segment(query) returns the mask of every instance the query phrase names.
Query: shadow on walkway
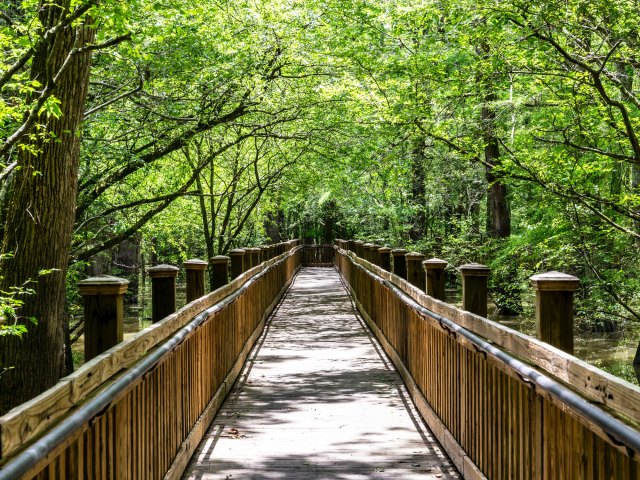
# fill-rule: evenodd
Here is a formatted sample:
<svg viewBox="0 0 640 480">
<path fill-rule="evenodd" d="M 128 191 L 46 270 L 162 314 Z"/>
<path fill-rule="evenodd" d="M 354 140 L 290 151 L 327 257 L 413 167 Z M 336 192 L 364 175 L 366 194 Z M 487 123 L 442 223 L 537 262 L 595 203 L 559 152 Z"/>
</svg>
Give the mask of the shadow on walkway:
<svg viewBox="0 0 640 480">
<path fill-rule="evenodd" d="M 411 403 L 400 377 L 354 311 L 352 304 L 335 270 L 327 268 L 305 268 L 300 274 L 272 317 L 237 382 L 187 468 L 184 479 L 346 479 L 379 478 L 398 479 L 429 478 L 459 478 L 458 474 Z"/>
</svg>

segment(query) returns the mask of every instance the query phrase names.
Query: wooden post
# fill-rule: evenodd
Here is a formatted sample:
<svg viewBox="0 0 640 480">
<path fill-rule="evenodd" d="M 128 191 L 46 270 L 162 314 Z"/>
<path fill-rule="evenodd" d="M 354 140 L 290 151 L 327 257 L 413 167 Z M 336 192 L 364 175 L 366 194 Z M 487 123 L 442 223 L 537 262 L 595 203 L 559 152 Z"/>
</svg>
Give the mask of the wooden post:
<svg viewBox="0 0 640 480">
<path fill-rule="evenodd" d="M 356 257 L 363 258 L 364 250 L 363 248 L 364 242 L 360 240 L 356 240 L 355 242 L 354 240 L 355 250 Z"/>
<path fill-rule="evenodd" d="M 102 353 L 123 340 L 123 297 L 128 288 L 129 280 L 106 275 L 84 279 L 78 283 L 79 291 L 84 298 L 84 346 L 85 362 Z"/>
<path fill-rule="evenodd" d="M 201 297 L 204 295 L 205 291 L 204 282 L 205 284 L 205 271 L 208 265 L 205 261 L 198 259 L 193 259 L 183 262 L 186 272 L 186 302 L 188 303 Z"/>
<path fill-rule="evenodd" d="M 422 264 L 425 258 L 424 255 L 418 252 L 410 252 L 405 255 L 407 267 L 407 280 L 422 291 L 425 291 L 425 276 Z"/>
<path fill-rule="evenodd" d="M 426 273 L 426 293 L 433 298 L 443 301 L 445 300 L 445 269 L 448 264 L 446 261 L 436 258 L 432 258 L 422 262 Z"/>
<path fill-rule="evenodd" d="M 210 259 L 210 282 L 212 291 L 217 289 L 227 284 L 228 283 L 229 267 L 230 257 L 219 255 L 220 256 L 215 256 Z"/>
<path fill-rule="evenodd" d="M 530 281 L 536 292 L 536 329 L 538 338 L 572 355 L 574 351 L 573 330 L 573 302 L 574 292 L 580 283 L 577 277 L 560 272 L 552 271 L 530 277 Z"/>
<path fill-rule="evenodd" d="M 244 271 L 247 271 L 253 268 L 253 251 L 252 247 L 244 247 L 245 254 L 244 257 Z"/>
<path fill-rule="evenodd" d="M 371 262 L 371 252 L 373 245 L 372 243 L 368 242 L 369 243 L 364 243 L 362 247 L 363 251 L 363 256 L 362 258 L 369 262 Z"/>
<path fill-rule="evenodd" d="M 487 316 L 487 283 L 490 270 L 487 266 L 476 263 L 470 263 L 459 267 L 462 277 L 462 308 L 465 310 L 483 317 Z"/>
<path fill-rule="evenodd" d="M 152 322 L 156 322 L 176 311 L 176 279 L 179 269 L 171 265 L 163 264 L 148 268 L 148 273 L 151 278 L 152 284 Z"/>
<path fill-rule="evenodd" d="M 398 276 L 404 279 L 407 279 L 407 270 L 406 255 L 407 251 L 403 249 L 393 249 L 391 252 L 393 259 L 393 273 Z"/>
<path fill-rule="evenodd" d="M 348 242 L 348 250 L 355 253 L 355 240 L 351 239 Z"/>
<path fill-rule="evenodd" d="M 378 255 L 380 260 L 379 265 L 381 268 L 387 271 L 391 271 L 391 248 L 387 247 L 380 247 L 378 250 Z"/>
<path fill-rule="evenodd" d="M 371 263 L 372 263 L 377 266 L 380 266 L 380 255 L 379 250 L 381 246 L 376 244 L 372 244 L 370 251 L 370 253 Z"/>
<path fill-rule="evenodd" d="M 246 270 L 244 257 L 245 257 L 245 249 L 234 249 L 229 252 L 229 254 L 231 265 L 231 279 L 234 279 L 240 276 Z"/>
<path fill-rule="evenodd" d="M 258 262 L 257 253 L 253 247 L 246 247 L 244 248 L 245 252 L 245 269 L 248 270 L 258 265 Z"/>
</svg>

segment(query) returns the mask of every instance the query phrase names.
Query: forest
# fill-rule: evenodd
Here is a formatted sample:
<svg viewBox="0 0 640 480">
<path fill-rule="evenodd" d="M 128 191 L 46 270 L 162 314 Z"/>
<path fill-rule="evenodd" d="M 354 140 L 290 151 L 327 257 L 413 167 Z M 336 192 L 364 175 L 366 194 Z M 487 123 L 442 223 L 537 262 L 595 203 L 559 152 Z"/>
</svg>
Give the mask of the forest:
<svg viewBox="0 0 640 480">
<path fill-rule="evenodd" d="M 640 334 L 640 123 L 640 17 L 636 0 L 578 0 L 530 2 L 517 0 L 161 0 L 4 0 L 0 8 L 0 143 L 0 414 L 49 387 L 73 369 L 70 346 L 72 316 L 82 308 L 76 282 L 92 274 L 132 275 L 118 259 L 135 251 L 135 276 L 156 261 L 177 264 L 189 258 L 210 258 L 240 246 L 267 244 L 295 237 L 326 244 L 337 238 L 355 238 L 418 251 L 447 260 L 450 287 L 456 286 L 458 265 L 474 260 L 491 266 L 490 295 L 500 314 L 531 314 L 530 275 L 555 269 L 580 277 L 581 285 L 576 295 L 577 330 L 616 332 L 637 344 Z"/>
</svg>

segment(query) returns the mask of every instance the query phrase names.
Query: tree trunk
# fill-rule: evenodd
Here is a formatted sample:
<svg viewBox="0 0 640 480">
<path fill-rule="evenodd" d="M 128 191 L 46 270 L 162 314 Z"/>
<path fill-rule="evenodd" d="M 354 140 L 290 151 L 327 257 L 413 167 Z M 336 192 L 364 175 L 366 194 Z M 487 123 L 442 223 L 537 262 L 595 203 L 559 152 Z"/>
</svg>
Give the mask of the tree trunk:
<svg viewBox="0 0 640 480">
<path fill-rule="evenodd" d="M 487 103 L 495 100 L 495 94 L 490 94 L 485 97 L 485 104 L 482 109 L 482 118 L 483 138 L 485 145 L 486 178 L 489 190 L 487 196 L 487 233 L 492 238 L 508 238 L 511 232 L 510 211 L 507 199 L 507 187 L 494 175 L 494 168 L 500 164 L 500 154 L 498 140 L 494 132 L 495 112 Z"/>
<path fill-rule="evenodd" d="M 29 137 L 28 148 L 21 149 L 18 159 L 20 167 L 13 184 L 2 244 L 2 252 L 14 254 L 12 258 L 3 258 L 1 288 L 6 291 L 13 286 L 20 286 L 31 279 L 37 293 L 23 297 L 25 304 L 19 313 L 24 318 L 35 317 L 39 324 L 33 327 L 28 321 L 28 331 L 21 340 L 13 337 L 0 337 L 0 369 L 14 367 L 0 376 L 0 414 L 40 393 L 55 384 L 65 373 L 65 335 L 68 319 L 65 309 L 65 283 L 75 216 L 79 151 L 79 130 L 87 94 L 91 58 L 89 52 L 73 55 L 54 86 L 54 95 L 59 100 L 63 114 L 58 119 L 43 115 L 39 123 L 46 125 Z M 40 45 L 33 61 L 31 77 L 44 85 L 50 84 L 72 49 L 93 41 L 94 30 L 80 26 L 65 28 Z M 55 26 L 68 11 L 70 0 L 64 0 L 56 5 L 47 2 L 40 5 L 40 18 L 45 30 Z M 41 269 L 54 269 L 52 273 L 38 277 Z"/>
<path fill-rule="evenodd" d="M 487 234 L 490 238 L 503 239 L 510 237 L 511 231 L 511 220 L 506 187 L 495 174 L 495 170 L 500 164 L 500 157 L 499 140 L 496 133 L 496 113 L 493 105 L 497 99 L 493 77 L 489 75 L 482 74 L 479 81 L 483 95 L 483 101 L 481 113 L 481 126 L 484 145 L 485 163 L 486 167 L 485 176 L 488 185 L 487 200 Z M 500 314 L 517 314 L 522 311 L 521 294 L 518 282 L 514 281 L 517 277 L 517 263 L 514 259 L 495 271 L 492 277 L 492 296 Z M 489 58 L 490 48 L 487 44 L 481 46 L 481 52 L 485 58 Z"/>
<path fill-rule="evenodd" d="M 409 236 L 411 240 L 415 242 L 423 239 L 426 227 L 425 196 L 425 159 L 424 150 L 425 146 L 423 140 L 418 140 L 411 154 L 411 170 L 412 176 L 411 201 L 415 210 L 411 217 L 410 221 L 411 227 L 409 231 Z"/>
</svg>

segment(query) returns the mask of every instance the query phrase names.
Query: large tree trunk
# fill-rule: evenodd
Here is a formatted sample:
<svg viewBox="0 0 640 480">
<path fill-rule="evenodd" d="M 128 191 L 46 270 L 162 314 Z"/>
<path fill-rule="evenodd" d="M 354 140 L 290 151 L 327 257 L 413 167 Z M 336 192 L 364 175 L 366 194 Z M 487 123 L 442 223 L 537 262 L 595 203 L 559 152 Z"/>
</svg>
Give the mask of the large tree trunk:
<svg viewBox="0 0 640 480">
<path fill-rule="evenodd" d="M 86 99 L 91 58 L 88 52 L 71 56 L 68 65 L 55 84 L 54 95 L 59 100 L 63 115 L 56 119 L 51 116 L 41 118 L 42 129 L 30 136 L 29 147 L 21 150 L 18 160 L 21 167 L 15 177 L 6 219 L 2 248 L 3 253 L 12 252 L 13 258 L 3 260 L 1 288 L 6 291 L 12 286 L 20 286 L 32 278 L 36 294 L 24 296 L 25 304 L 20 313 L 24 318 L 35 317 L 39 323 L 36 327 L 28 323 L 28 331 L 21 340 L 10 337 L 0 337 L 0 369 L 14 367 L 0 376 L 0 414 L 33 397 L 56 383 L 65 373 L 65 332 L 68 320 L 65 308 L 65 284 L 75 213 L 79 150 L 79 129 Z M 31 76 L 44 85 L 51 82 L 64 63 L 72 49 L 93 41 L 94 30 L 82 27 L 69 28 L 61 30 L 39 46 L 33 61 Z M 56 4 L 43 3 L 40 7 L 40 16 L 44 29 L 49 29 L 60 21 L 67 12 L 70 1 L 65 0 Z M 54 269 L 52 273 L 38 277 L 41 269 Z"/>
<path fill-rule="evenodd" d="M 482 124 L 485 147 L 486 179 L 488 184 L 487 205 L 487 232 L 490 237 L 495 238 L 509 238 L 511 231 L 511 224 L 510 211 L 507 199 L 507 187 L 494 175 L 494 168 L 500 164 L 500 154 L 498 140 L 495 134 L 494 128 L 495 118 L 495 111 L 489 106 L 489 102 L 495 101 L 495 94 L 490 94 L 485 97 L 485 104 L 482 109 Z"/>
<path fill-rule="evenodd" d="M 507 239 L 511 233 L 511 218 L 507 195 L 507 186 L 495 175 L 495 169 L 500 166 L 500 156 L 499 141 L 496 131 L 496 115 L 494 104 L 497 99 L 494 82 L 490 75 L 480 79 L 481 88 L 484 93 L 481 114 L 481 125 L 483 138 L 486 170 L 485 175 L 488 186 L 487 201 L 487 233 L 490 238 L 499 239 Z M 517 263 L 514 259 L 492 274 L 492 295 L 500 314 L 516 314 L 522 312 L 521 293 L 517 279 Z M 487 59 L 490 53 L 489 45 L 481 45 L 481 52 Z"/>
</svg>

